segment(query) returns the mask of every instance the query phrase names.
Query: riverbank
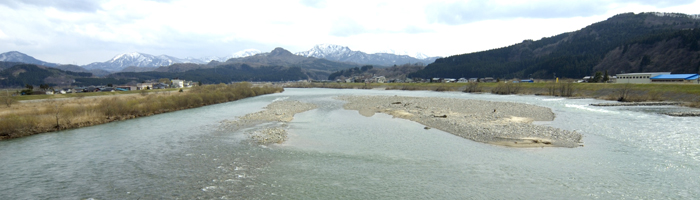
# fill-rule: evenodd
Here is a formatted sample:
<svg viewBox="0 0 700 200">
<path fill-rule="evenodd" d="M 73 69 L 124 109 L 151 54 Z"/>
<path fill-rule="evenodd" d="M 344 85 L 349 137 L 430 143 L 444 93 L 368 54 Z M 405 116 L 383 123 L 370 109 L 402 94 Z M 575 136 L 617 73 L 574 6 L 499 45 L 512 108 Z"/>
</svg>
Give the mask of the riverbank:
<svg viewBox="0 0 700 200">
<path fill-rule="evenodd" d="M 232 121 L 223 121 L 220 128 L 228 132 L 232 132 L 244 129 L 248 129 L 246 133 L 249 137 L 259 144 L 283 143 L 287 138 L 287 123 L 293 120 L 295 114 L 311 110 L 317 108 L 317 106 L 313 104 L 296 101 L 275 101 L 264 108 L 266 110 L 248 114 Z M 249 129 L 255 126 L 263 126 L 256 129 Z"/>
<path fill-rule="evenodd" d="M 273 93 L 282 92 L 284 88 L 274 87 L 256 87 L 246 82 L 227 85 L 223 84 L 199 86 L 182 92 L 144 93 L 140 95 L 129 94 L 121 95 L 113 95 L 90 98 L 71 98 L 21 102 L 14 104 L 9 107 L 0 107 L 0 140 L 23 137 L 36 134 L 90 126 L 169 112 L 238 100 L 244 98 Z"/>
<path fill-rule="evenodd" d="M 369 117 L 377 113 L 383 113 L 424 124 L 426 129 L 435 128 L 471 140 L 491 144 L 514 147 L 579 147 L 583 136 L 579 133 L 545 126 L 533 125 L 532 121 L 552 121 L 555 116 L 549 108 L 525 104 L 444 98 L 429 98 L 390 96 L 342 96 L 337 99 L 349 102 L 344 105 L 345 109 L 358 111 L 362 115 Z"/>
<path fill-rule="evenodd" d="M 297 83 L 285 85 L 284 87 L 295 88 L 324 88 L 347 89 L 375 89 L 398 90 L 419 90 L 442 91 L 458 91 L 476 93 L 513 94 L 555 96 L 559 96 L 571 98 L 589 98 L 607 100 L 622 100 L 628 102 L 665 101 L 680 102 L 682 106 L 693 107 L 700 108 L 700 85 L 694 84 L 625 84 L 603 83 L 575 83 L 563 80 L 559 83 L 541 81 L 534 83 L 423 83 Z"/>
</svg>

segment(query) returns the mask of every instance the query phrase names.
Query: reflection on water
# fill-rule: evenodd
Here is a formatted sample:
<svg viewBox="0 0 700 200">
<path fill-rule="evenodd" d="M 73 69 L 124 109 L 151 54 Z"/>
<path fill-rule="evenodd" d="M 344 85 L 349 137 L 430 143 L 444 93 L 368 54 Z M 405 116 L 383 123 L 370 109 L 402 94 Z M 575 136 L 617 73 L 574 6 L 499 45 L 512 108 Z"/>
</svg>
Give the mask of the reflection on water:
<svg viewBox="0 0 700 200">
<path fill-rule="evenodd" d="M 649 199 L 654 198 L 700 199 L 700 135 L 696 132 L 700 118 L 676 118 L 658 114 L 663 112 L 685 110 L 679 107 L 593 107 L 587 105 L 603 101 L 587 99 L 567 99 L 537 96 L 507 96 L 450 92 L 305 89 L 288 89 L 283 93 L 263 96 L 234 102 L 109 124 L 0 142 L 0 181 L 0 199 L 75 199 L 86 198 L 109 199 L 199 198 L 210 199 L 258 199 L 281 198 L 304 199 L 314 198 L 385 199 L 466 199 L 530 199 L 599 198 L 610 199 L 633 198 Z M 581 148 L 551 148 L 515 149 L 473 142 L 435 129 L 425 130 L 420 124 L 382 114 L 367 117 L 342 109 L 342 102 L 331 97 L 344 94 L 428 96 L 519 102 L 550 107 L 558 115 L 554 121 L 537 123 L 583 133 L 585 146 Z M 246 141 L 245 130 L 225 132 L 218 128 L 218 122 L 260 110 L 272 101 L 285 99 L 316 103 L 318 109 L 296 115 L 289 125 L 289 140 L 281 145 L 261 146 Z"/>
</svg>

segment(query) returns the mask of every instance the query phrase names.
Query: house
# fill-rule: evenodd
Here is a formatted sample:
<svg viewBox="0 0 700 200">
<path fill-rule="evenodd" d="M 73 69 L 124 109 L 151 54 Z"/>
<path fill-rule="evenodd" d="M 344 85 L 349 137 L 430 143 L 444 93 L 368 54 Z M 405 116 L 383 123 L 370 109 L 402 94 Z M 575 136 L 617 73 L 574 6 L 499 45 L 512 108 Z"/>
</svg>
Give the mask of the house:
<svg viewBox="0 0 700 200">
<path fill-rule="evenodd" d="M 662 75 L 655 76 L 649 79 L 652 81 L 650 82 L 655 83 L 700 83 L 699 75 L 697 74 L 664 74 Z"/>
<path fill-rule="evenodd" d="M 460 83 L 467 83 L 468 81 L 468 79 L 464 78 L 460 78 L 460 80 L 459 78 L 457 82 Z"/>
<path fill-rule="evenodd" d="M 168 88 L 168 85 L 163 83 L 156 83 L 158 84 L 154 84 L 152 87 L 152 89 L 163 89 Z"/>
<path fill-rule="evenodd" d="M 457 81 L 458 80 L 450 78 L 447 78 L 443 79 L 443 82 L 446 83 L 453 83 Z"/>
<path fill-rule="evenodd" d="M 616 77 L 616 83 L 652 83 L 651 78 L 654 77 L 661 75 L 670 75 L 670 72 L 647 72 L 645 73 L 635 73 L 617 74 Z"/>
<path fill-rule="evenodd" d="M 442 79 L 440 78 L 434 78 L 430 79 L 430 82 L 433 83 L 438 83 L 442 82 Z"/>
<path fill-rule="evenodd" d="M 181 88 L 185 87 L 184 80 L 174 79 L 172 79 L 171 82 L 172 87 L 177 88 Z"/>
<path fill-rule="evenodd" d="M 93 86 L 89 86 L 91 87 L 87 87 L 83 89 L 83 92 L 99 92 L 100 90 L 101 89 Z"/>
<path fill-rule="evenodd" d="M 153 83 L 137 83 L 136 87 L 137 89 L 138 90 L 153 89 Z"/>
<path fill-rule="evenodd" d="M 128 85 L 124 86 L 117 86 L 114 88 L 118 90 L 120 89 L 124 89 L 119 91 L 128 91 L 137 90 L 137 87 L 135 86 L 131 86 Z"/>
<path fill-rule="evenodd" d="M 386 82 L 386 78 L 383 76 L 376 76 L 372 78 L 372 82 L 379 83 L 384 83 Z"/>
<path fill-rule="evenodd" d="M 481 82 L 496 82 L 495 78 L 494 80 L 493 77 L 486 77 L 484 78 L 483 78 Z"/>
<path fill-rule="evenodd" d="M 478 78 L 471 78 L 467 81 L 470 82 L 478 82 Z"/>
</svg>

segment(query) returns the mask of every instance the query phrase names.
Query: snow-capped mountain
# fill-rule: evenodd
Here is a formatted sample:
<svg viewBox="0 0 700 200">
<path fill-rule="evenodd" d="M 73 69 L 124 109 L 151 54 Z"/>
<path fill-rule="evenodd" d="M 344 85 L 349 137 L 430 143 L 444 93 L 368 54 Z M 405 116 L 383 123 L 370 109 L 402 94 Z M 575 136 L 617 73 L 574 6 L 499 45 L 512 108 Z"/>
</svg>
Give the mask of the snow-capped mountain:
<svg viewBox="0 0 700 200">
<path fill-rule="evenodd" d="M 418 59 L 422 59 L 422 60 L 431 58 L 431 57 L 423 53 L 419 52 L 397 51 L 399 50 L 388 49 L 390 50 L 379 51 L 375 53 L 385 53 L 399 55 L 405 55 L 413 57 Z"/>
<path fill-rule="evenodd" d="M 51 63 L 39 60 L 33 57 L 17 51 L 11 51 L 4 53 L 0 54 L 0 61 L 11 62 L 17 62 L 31 64 L 41 65 L 51 67 L 55 67 L 59 65 L 55 63 Z"/>
<path fill-rule="evenodd" d="M 262 53 L 262 51 L 255 49 L 244 49 L 246 50 L 239 51 L 232 54 L 231 57 L 227 58 L 226 60 L 230 59 L 231 58 L 238 58 L 251 56 Z"/>
<path fill-rule="evenodd" d="M 165 55 L 155 56 L 142 53 L 135 52 L 131 53 L 122 54 L 118 55 L 108 61 L 104 62 L 97 62 L 93 63 L 83 66 L 84 68 L 89 69 L 103 69 L 109 71 L 119 71 L 125 68 L 130 66 L 141 67 L 156 67 L 172 65 L 172 64 L 185 62 L 185 60 Z"/>
<path fill-rule="evenodd" d="M 354 51 L 347 47 L 338 45 L 328 44 L 321 44 L 314 46 L 311 50 L 295 53 L 298 55 L 308 57 L 322 58 L 335 61 L 348 62 L 363 64 L 387 66 L 398 65 L 409 63 L 419 63 L 429 64 L 435 61 L 439 57 L 429 57 L 424 54 L 416 54 L 416 56 L 420 56 L 420 58 L 413 57 L 408 55 L 398 55 L 393 52 L 368 54 L 360 51 Z"/>
<path fill-rule="evenodd" d="M 133 66 L 136 67 L 155 67 L 168 66 L 177 63 L 186 63 L 205 64 L 214 61 L 224 62 L 229 59 L 233 58 L 246 57 L 261 53 L 261 51 L 254 49 L 246 49 L 232 54 L 231 56 L 223 57 L 214 57 L 216 56 L 198 58 L 188 57 L 183 59 L 165 55 L 156 56 L 148 54 L 135 52 L 118 55 L 106 62 L 97 62 L 82 66 L 87 69 L 103 69 L 109 71 L 120 71 L 125 68 Z"/>
</svg>

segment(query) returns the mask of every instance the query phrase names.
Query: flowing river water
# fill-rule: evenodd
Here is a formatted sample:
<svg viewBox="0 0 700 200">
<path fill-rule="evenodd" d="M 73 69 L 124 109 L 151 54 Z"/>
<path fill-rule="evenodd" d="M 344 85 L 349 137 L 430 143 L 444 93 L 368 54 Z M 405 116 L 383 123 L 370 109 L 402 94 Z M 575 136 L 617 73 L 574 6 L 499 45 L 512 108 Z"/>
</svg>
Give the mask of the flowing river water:
<svg viewBox="0 0 700 200">
<path fill-rule="evenodd" d="M 361 199 L 659 199 L 700 199 L 700 117 L 681 118 L 665 116 L 658 113 L 689 109 L 672 106 L 644 107 L 593 107 L 588 105 L 605 101 L 588 99 L 566 99 L 553 97 L 476 94 L 453 92 L 312 89 L 288 89 L 284 92 L 226 103 L 107 124 L 4 141 L 0 141 L 0 199 Z M 584 146 L 577 148 L 511 148 L 473 142 L 436 129 L 426 130 L 419 124 L 380 113 L 368 118 L 342 108 L 343 102 L 332 98 L 339 95 L 394 95 L 426 97 L 443 97 L 527 103 L 551 108 L 557 116 L 554 121 L 535 123 L 579 132 L 584 135 Z M 245 129 L 231 132 L 221 128 L 220 122 L 262 110 L 269 103 L 281 99 L 296 100 L 318 104 L 317 109 L 298 114 L 289 125 L 287 143 L 264 146 L 251 143 Z"/>
</svg>

